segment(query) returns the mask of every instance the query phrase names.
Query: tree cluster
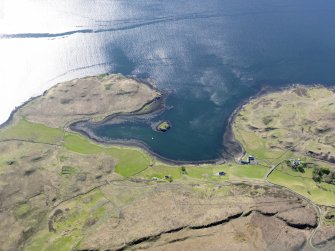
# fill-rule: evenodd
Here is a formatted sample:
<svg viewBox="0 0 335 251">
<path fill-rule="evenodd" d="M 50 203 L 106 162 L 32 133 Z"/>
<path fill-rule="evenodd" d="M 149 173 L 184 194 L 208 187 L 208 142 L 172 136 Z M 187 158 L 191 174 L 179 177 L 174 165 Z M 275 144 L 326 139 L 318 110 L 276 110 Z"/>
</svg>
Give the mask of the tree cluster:
<svg viewBox="0 0 335 251">
<path fill-rule="evenodd" d="M 330 169 L 317 167 L 313 169 L 313 180 L 316 182 L 324 182 L 330 184 L 334 184 L 335 186 L 335 172 L 328 170 Z"/>
</svg>

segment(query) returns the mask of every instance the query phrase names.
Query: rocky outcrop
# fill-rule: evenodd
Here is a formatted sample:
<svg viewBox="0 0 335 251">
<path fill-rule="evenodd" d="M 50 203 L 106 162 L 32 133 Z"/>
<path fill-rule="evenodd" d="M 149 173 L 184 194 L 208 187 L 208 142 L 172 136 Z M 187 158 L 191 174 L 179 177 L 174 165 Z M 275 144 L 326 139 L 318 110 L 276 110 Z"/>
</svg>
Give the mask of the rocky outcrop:
<svg viewBox="0 0 335 251">
<path fill-rule="evenodd" d="M 163 132 L 164 132 L 168 131 L 171 127 L 171 125 L 169 121 L 164 121 L 160 122 L 156 127 L 156 130 Z"/>
<path fill-rule="evenodd" d="M 315 213 L 307 207 L 305 202 L 285 191 L 273 188 L 268 189 L 266 193 L 254 200 L 241 194 L 236 194 L 232 196 L 214 196 L 210 198 L 199 197 L 185 186 L 178 186 L 172 190 L 167 185 L 152 196 L 141 199 L 123 209 L 121 213 L 122 218 L 116 219 L 111 219 L 97 227 L 94 231 L 84 238 L 82 244 L 82 249 L 101 249 L 122 250 L 146 248 L 153 250 L 284 250 L 300 250 L 304 248 L 311 232 L 308 228 L 313 228 L 317 219 Z M 304 218 L 298 214 L 308 214 Z M 302 230 L 302 226 L 308 226 Z"/>
<path fill-rule="evenodd" d="M 301 229 L 310 228 L 315 228 L 317 225 L 317 216 L 315 212 L 315 210 L 309 208 L 303 207 L 299 207 L 276 214 L 276 217 L 282 220 L 288 224 L 290 226 Z"/>
</svg>

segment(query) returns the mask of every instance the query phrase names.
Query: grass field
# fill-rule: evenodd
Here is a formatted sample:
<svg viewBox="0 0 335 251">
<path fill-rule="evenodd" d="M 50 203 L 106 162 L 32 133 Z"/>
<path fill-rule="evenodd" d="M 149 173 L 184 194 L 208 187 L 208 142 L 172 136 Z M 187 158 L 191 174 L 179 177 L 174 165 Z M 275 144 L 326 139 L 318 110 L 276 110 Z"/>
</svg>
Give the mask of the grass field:
<svg viewBox="0 0 335 251">
<path fill-rule="evenodd" d="M 279 170 L 275 170 L 269 178 L 270 182 L 284 186 L 291 189 L 304 196 L 310 199 L 316 203 L 322 205 L 332 206 L 335 205 L 335 186 L 325 183 L 321 183 L 319 184 L 314 181 L 308 174 L 300 175 L 295 174 L 294 176 L 289 172 L 284 172 Z"/>
<path fill-rule="evenodd" d="M 0 140 L 16 139 L 29 141 L 36 142 L 54 144 L 59 144 L 63 139 L 64 135 L 64 131 L 60 129 L 52 128 L 46 126 L 42 124 L 37 124 L 29 122 L 25 119 L 21 119 L 14 124 L 1 130 L 0 131 Z"/>
<path fill-rule="evenodd" d="M 242 165 L 231 167 L 232 175 L 238 178 L 247 179 L 263 179 L 265 175 L 268 171 L 268 168 L 258 165 Z"/>
<path fill-rule="evenodd" d="M 69 150 L 75 152 L 83 154 L 93 154 L 102 153 L 105 149 L 102 147 L 89 141 L 89 140 L 77 134 L 67 133 L 65 137 L 64 138 L 64 147 Z"/>
<path fill-rule="evenodd" d="M 189 178 L 220 182 L 221 181 L 232 181 L 248 179 L 258 179 L 262 180 L 267 172 L 268 168 L 262 166 L 256 165 L 242 165 L 227 163 L 229 164 L 213 165 L 184 165 L 185 171 L 187 172 L 183 173 L 181 166 L 171 166 L 159 163 L 149 167 L 143 172 L 138 175 L 143 177 L 150 178 L 156 177 L 161 179 L 167 175 L 171 176 L 175 179 Z M 225 172 L 225 176 L 219 176 L 218 173 L 221 172 Z"/>
<path fill-rule="evenodd" d="M 96 144 L 92 142 L 80 135 L 76 134 L 67 134 L 64 139 L 64 145 L 68 150 L 83 154 L 93 154 L 104 153 L 110 155 L 117 160 L 115 171 L 123 176 L 128 177 L 132 176 L 146 169 L 152 161 L 148 154 L 144 153 L 139 149 L 124 147 L 118 147 L 114 146 L 108 147 L 104 147 Z"/>
<path fill-rule="evenodd" d="M 149 179 L 153 179 L 155 177 L 160 179 L 164 179 L 165 176 L 170 176 L 174 179 L 172 180 L 179 179 L 180 179 L 182 175 L 180 167 L 171 166 L 161 163 L 163 164 L 159 163 L 157 164 L 149 167 L 144 171 L 142 172 L 137 175 L 139 177 L 144 177 Z"/>
</svg>

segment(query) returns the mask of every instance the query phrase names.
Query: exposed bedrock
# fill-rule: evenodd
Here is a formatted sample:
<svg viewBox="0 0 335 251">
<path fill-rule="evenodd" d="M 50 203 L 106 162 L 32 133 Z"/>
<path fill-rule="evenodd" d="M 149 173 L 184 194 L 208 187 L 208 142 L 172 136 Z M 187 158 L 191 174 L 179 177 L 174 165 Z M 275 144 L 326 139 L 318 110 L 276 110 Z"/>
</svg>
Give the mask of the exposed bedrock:
<svg viewBox="0 0 335 251">
<path fill-rule="evenodd" d="M 110 219 L 99 226 L 89 235 L 84 239 L 81 245 L 81 250 L 129 250 L 145 248 L 151 250 L 300 250 L 306 248 L 307 241 L 317 221 L 317 217 L 313 209 L 309 209 L 307 203 L 286 192 L 275 189 L 270 189 L 263 195 L 256 198 L 251 198 L 241 194 L 233 196 L 214 196 L 210 198 L 200 197 L 190 191 L 186 188 L 181 186 L 172 190 L 167 186 L 165 191 L 160 190 L 127 206 L 121 210 L 120 217 Z"/>
</svg>

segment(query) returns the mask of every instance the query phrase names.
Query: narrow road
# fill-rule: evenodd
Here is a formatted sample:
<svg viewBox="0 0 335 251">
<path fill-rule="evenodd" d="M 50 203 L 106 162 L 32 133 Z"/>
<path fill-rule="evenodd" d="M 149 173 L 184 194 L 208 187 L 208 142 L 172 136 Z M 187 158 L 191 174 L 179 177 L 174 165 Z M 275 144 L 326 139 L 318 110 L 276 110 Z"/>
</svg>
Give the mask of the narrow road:
<svg viewBox="0 0 335 251">
<path fill-rule="evenodd" d="M 273 171 L 281 164 L 285 161 L 287 160 L 283 160 L 281 161 L 275 165 L 272 165 L 270 170 L 268 172 L 264 177 L 264 180 L 269 183 L 270 183 L 268 180 L 268 178 Z"/>
<path fill-rule="evenodd" d="M 272 183 L 268 179 L 272 172 L 281 164 L 285 161 L 288 161 L 286 160 L 281 160 L 280 162 L 275 165 L 272 165 L 270 170 L 267 173 L 264 178 L 264 179 L 268 185 L 283 188 L 288 190 L 309 203 L 313 206 L 317 214 L 318 219 L 318 223 L 316 228 L 314 228 L 308 240 L 308 243 L 311 248 L 315 250 L 319 250 L 318 248 L 313 245 L 313 239 L 316 233 L 319 229 L 321 226 L 321 219 L 322 211 L 320 207 L 318 205 L 308 198 L 298 193 L 287 187 Z"/>
</svg>

